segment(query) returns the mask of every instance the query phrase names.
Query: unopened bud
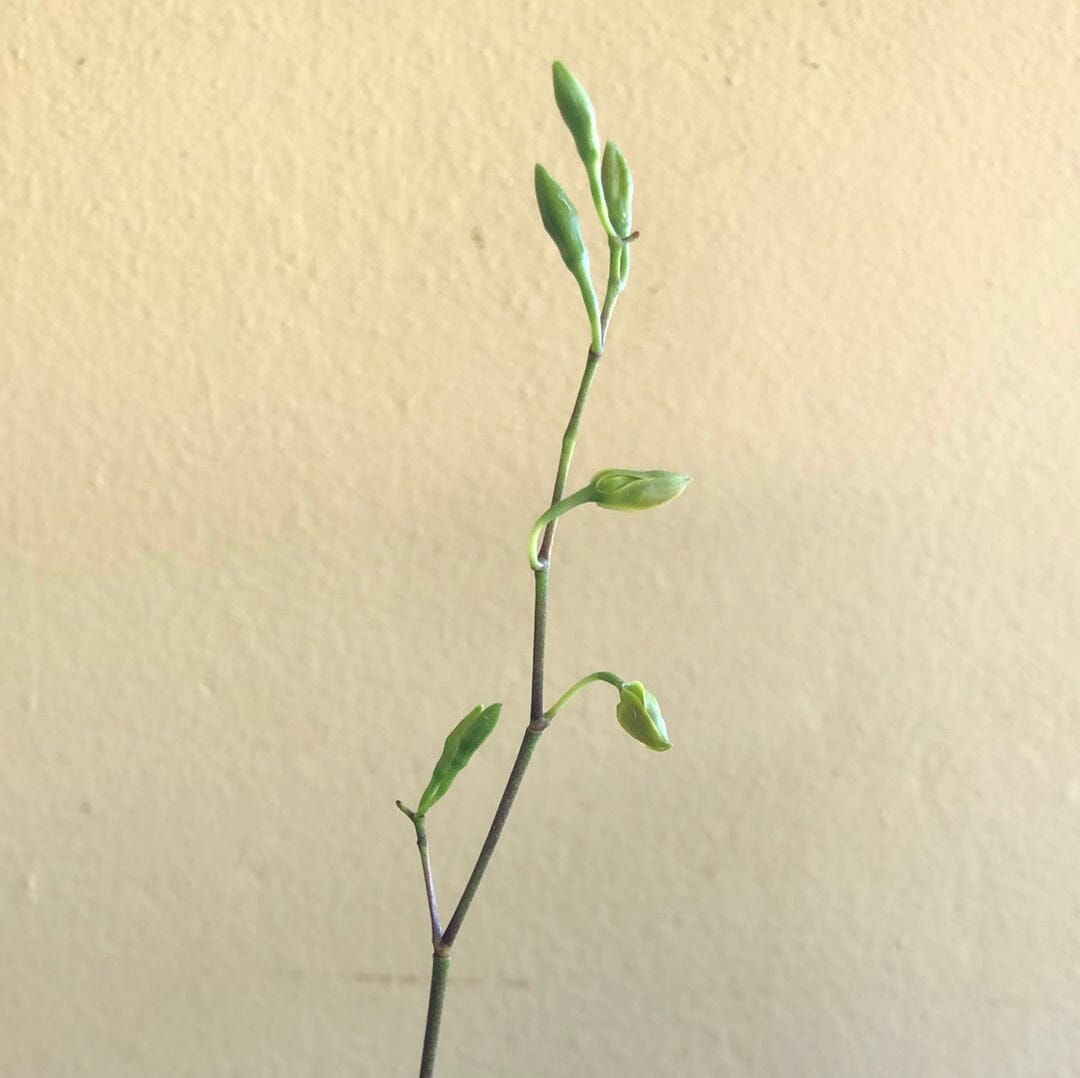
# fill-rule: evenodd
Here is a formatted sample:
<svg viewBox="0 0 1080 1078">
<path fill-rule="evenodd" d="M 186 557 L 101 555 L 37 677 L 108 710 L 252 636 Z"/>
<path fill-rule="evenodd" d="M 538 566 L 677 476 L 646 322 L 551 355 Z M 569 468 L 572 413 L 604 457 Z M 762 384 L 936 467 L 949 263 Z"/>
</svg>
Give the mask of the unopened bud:
<svg viewBox="0 0 1080 1078">
<path fill-rule="evenodd" d="M 620 469 L 606 469 L 596 474 L 591 481 L 590 486 L 595 504 L 603 508 L 622 511 L 638 511 L 660 506 L 680 495 L 690 481 L 690 477 L 676 473 L 664 471 L 635 471 Z"/>
<path fill-rule="evenodd" d="M 561 186 L 542 165 L 536 164 L 534 178 L 536 197 L 542 221 L 547 232 L 554 242 L 564 262 L 573 273 L 583 265 L 588 267 L 588 256 L 581 233 L 578 212 Z"/>
<path fill-rule="evenodd" d="M 442 752 L 433 770 L 431 778 L 421 797 L 415 815 L 421 817 L 445 794 L 458 774 L 468 763 L 474 753 L 493 730 L 501 712 L 501 702 L 485 707 L 478 705 L 457 724 L 445 740 Z"/>
<path fill-rule="evenodd" d="M 556 104 L 574 140 L 580 157 L 587 167 L 600 159 L 600 148 L 594 108 L 584 88 L 574 75 L 558 60 L 553 65 L 553 85 Z"/>
<path fill-rule="evenodd" d="M 611 222 L 620 237 L 624 239 L 630 235 L 632 230 L 632 213 L 633 179 L 625 158 L 613 142 L 608 141 L 605 146 L 601 168 L 602 186 Z"/>
<path fill-rule="evenodd" d="M 581 234 L 578 212 L 560 185 L 541 164 L 536 164 L 534 173 L 535 193 L 543 225 L 555 244 L 564 262 L 577 281 L 590 323 L 593 351 L 598 354 L 602 351 L 599 306 L 591 280 L 588 253 Z"/>
<path fill-rule="evenodd" d="M 617 719 L 622 728 L 636 740 L 655 751 L 665 751 L 672 748 L 657 699 L 639 681 L 622 684 L 616 712 Z"/>
</svg>

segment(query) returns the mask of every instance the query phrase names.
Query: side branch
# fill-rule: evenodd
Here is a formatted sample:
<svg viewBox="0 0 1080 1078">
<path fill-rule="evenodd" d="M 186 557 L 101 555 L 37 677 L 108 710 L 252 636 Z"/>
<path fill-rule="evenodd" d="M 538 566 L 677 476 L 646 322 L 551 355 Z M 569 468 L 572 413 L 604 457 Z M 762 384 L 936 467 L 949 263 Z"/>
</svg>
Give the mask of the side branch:
<svg viewBox="0 0 1080 1078">
<path fill-rule="evenodd" d="M 424 816 L 418 816 L 398 800 L 395 805 L 413 822 L 422 867 L 430 919 L 433 948 L 435 956 L 445 956 L 447 949 L 443 943 L 443 933 L 437 905 L 437 899 L 429 853 Z"/>
</svg>

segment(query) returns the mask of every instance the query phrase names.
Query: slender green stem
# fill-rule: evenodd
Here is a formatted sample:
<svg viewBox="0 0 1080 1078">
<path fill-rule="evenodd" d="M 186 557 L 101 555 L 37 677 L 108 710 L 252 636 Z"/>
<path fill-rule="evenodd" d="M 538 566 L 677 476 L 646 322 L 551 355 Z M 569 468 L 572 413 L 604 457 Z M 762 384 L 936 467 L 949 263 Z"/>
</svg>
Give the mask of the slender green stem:
<svg viewBox="0 0 1080 1078">
<path fill-rule="evenodd" d="M 591 349 L 588 354 L 577 395 L 568 424 L 563 436 L 559 461 L 551 499 L 551 506 L 555 506 L 563 497 L 586 400 L 606 343 L 608 330 L 617 299 L 625 284 L 625 278 L 620 285 L 620 255 L 621 245 L 609 240 L 609 271 L 605 299 L 600 318 L 601 336 L 601 348 L 599 352 Z M 539 552 L 538 559 L 546 574 L 556 527 L 554 519 L 547 526 Z"/>
<path fill-rule="evenodd" d="M 459 902 L 443 934 L 442 941 L 445 948 L 452 946 L 500 837 L 514 800 L 539 738 L 549 723 L 544 716 L 543 699 L 548 585 L 550 570 L 550 552 L 555 521 L 548 522 L 539 554 L 542 567 L 534 572 L 534 615 L 532 669 L 530 703 L 530 721 L 485 841 Z M 570 419 L 564 435 L 551 504 L 553 508 L 562 500 L 584 407 L 600 356 L 590 350 Z"/>
<path fill-rule="evenodd" d="M 599 680 L 610 684 L 620 690 L 624 684 L 624 680 L 609 671 L 598 671 L 584 677 L 573 685 L 549 708 L 544 713 L 544 718 L 550 721 L 565 704 L 587 685 Z"/>
<path fill-rule="evenodd" d="M 420 816 L 413 819 L 423 871 L 428 902 L 431 925 L 433 947 L 438 950 L 442 937 L 442 930 L 437 905 L 436 892 L 429 854 L 424 817 Z"/>
<path fill-rule="evenodd" d="M 436 892 L 428 849 L 425 820 L 425 816 L 414 813 L 399 800 L 395 804 L 413 822 L 422 867 L 429 910 L 433 946 L 437 955 L 441 946 L 442 929 L 437 906 Z"/>
<path fill-rule="evenodd" d="M 590 191 L 594 205 L 602 226 L 609 238 L 609 242 L 619 242 L 618 234 L 611 221 L 602 186 L 601 161 L 597 157 L 595 160 L 585 161 L 586 169 L 590 185 Z"/>
<path fill-rule="evenodd" d="M 420 1078 L 432 1078 L 439 1028 L 444 1004 L 451 950 L 496 847 L 527 768 L 540 738 L 551 720 L 545 716 L 543 704 L 548 590 L 551 551 L 557 521 L 553 519 L 546 524 L 537 559 L 540 567 L 534 566 L 534 605 L 532 666 L 530 696 L 530 720 L 486 838 L 465 888 L 451 918 L 435 946 Z M 551 499 L 551 507 L 562 501 L 586 400 L 601 357 L 615 303 L 626 281 L 625 275 L 620 276 L 620 257 L 615 253 L 620 244 L 610 243 L 609 276 L 605 300 L 600 317 L 600 349 L 596 348 L 595 331 L 569 421 L 562 440 L 558 466 Z"/>
<path fill-rule="evenodd" d="M 562 439 L 560 456 L 550 504 L 554 506 L 563 498 L 567 479 L 576 443 L 584 406 L 602 354 L 590 350 L 587 359 L 571 415 Z M 548 572 L 549 560 L 557 522 L 553 520 L 547 525 L 537 558 L 542 568 L 533 572 Z M 606 299 L 601 317 L 602 339 L 606 336 L 607 326 L 610 319 L 610 306 Z"/>
<path fill-rule="evenodd" d="M 529 545 L 529 553 L 530 565 L 537 572 L 545 567 L 539 559 L 539 546 L 541 534 L 550 523 L 573 508 L 595 500 L 594 492 L 590 484 L 569 496 L 562 499 L 553 505 L 538 518 L 530 536 Z"/>
<path fill-rule="evenodd" d="M 626 284 L 626 274 L 622 273 L 624 251 L 629 255 L 629 247 L 613 239 L 609 239 L 609 262 L 607 286 L 604 304 L 601 314 L 601 340 L 606 344 L 606 334 L 617 300 Z"/>
<path fill-rule="evenodd" d="M 534 575 L 534 614 L 529 717 L 529 728 L 542 733 L 547 724 L 543 720 L 544 678 L 546 647 L 547 606 L 549 577 L 549 567 Z"/>
<path fill-rule="evenodd" d="M 587 263 L 584 263 L 574 275 L 578 283 L 589 320 L 591 333 L 591 349 L 602 353 L 602 344 L 603 330 L 600 318 L 601 313 L 596 298 Z"/>
<path fill-rule="evenodd" d="M 452 947 L 496 847 L 530 760 L 543 731 L 530 728 L 526 729 L 519 751 L 488 833 L 472 872 L 453 915 L 442 936 L 443 949 Z"/>
<path fill-rule="evenodd" d="M 419 1078 L 433 1078 L 438 1039 L 447 981 L 451 960 L 449 955 L 434 954 L 429 994 L 428 1014 L 423 1045 Z"/>
</svg>

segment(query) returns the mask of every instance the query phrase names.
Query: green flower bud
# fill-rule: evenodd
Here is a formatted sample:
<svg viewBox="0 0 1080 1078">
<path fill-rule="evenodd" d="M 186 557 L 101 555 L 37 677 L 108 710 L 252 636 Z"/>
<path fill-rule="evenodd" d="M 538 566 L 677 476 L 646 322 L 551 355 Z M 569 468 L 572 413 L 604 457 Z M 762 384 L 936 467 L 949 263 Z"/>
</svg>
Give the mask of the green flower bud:
<svg viewBox="0 0 1080 1078">
<path fill-rule="evenodd" d="M 587 172 L 592 200 L 602 226 L 610 237 L 618 239 L 606 205 L 600 172 L 600 145 L 593 106 L 583 87 L 561 62 L 555 61 L 553 65 L 553 80 L 555 99 L 559 110 L 574 139 L 577 150 Z"/>
<path fill-rule="evenodd" d="M 671 748 L 663 718 L 656 698 L 639 682 L 622 684 L 616 712 L 617 719 L 622 728 L 636 740 L 655 751 L 665 751 Z"/>
<path fill-rule="evenodd" d="M 601 349 L 599 304 L 591 280 L 588 253 L 582 238 L 578 213 L 563 189 L 542 165 L 536 164 L 534 175 L 535 193 L 543 225 L 555 244 L 564 262 L 578 283 L 590 322 L 593 351 L 599 353 Z"/>
<path fill-rule="evenodd" d="M 581 84 L 559 60 L 553 63 L 553 82 L 556 104 L 575 142 L 579 155 L 587 167 L 600 158 L 600 147 L 593 105 Z"/>
<path fill-rule="evenodd" d="M 442 752 L 433 770 L 431 778 L 421 797 L 415 816 L 423 816 L 447 792 L 456 776 L 468 763 L 474 753 L 493 730 L 501 712 L 501 702 L 484 707 L 479 705 L 457 724 L 445 740 Z"/>
<path fill-rule="evenodd" d="M 603 508 L 622 511 L 638 511 L 660 506 L 681 494 L 690 481 L 690 477 L 676 473 L 661 471 L 633 471 L 621 469 L 607 469 L 595 474 L 589 485 L 594 503 Z"/>
<path fill-rule="evenodd" d="M 601 168 L 602 186 L 611 222 L 621 238 L 625 238 L 632 233 L 632 213 L 633 179 L 625 158 L 612 141 L 608 141 L 605 146 Z"/>
<path fill-rule="evenodd" d="M 560 185 L 542 165 L 536 164 L 534 175 L 534 182 L 537 202 L 544 227 L 554 242 L 566 266 L 575 274 L 583 265 L 588 272 L 588 254 L 582 237 L 578 212 Z"/>
</svg>

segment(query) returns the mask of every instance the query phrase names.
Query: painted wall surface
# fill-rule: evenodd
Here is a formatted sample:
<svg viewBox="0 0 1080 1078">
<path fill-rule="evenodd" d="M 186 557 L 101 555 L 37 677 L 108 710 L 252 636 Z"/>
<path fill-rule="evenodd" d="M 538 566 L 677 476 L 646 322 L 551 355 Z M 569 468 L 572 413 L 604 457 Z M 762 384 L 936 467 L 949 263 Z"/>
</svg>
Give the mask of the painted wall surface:
<svg viewBox="0 0 1080 1078">
<path fill-rule="evenodd" d="M 501 728 L 430 822 L 437 880 L 451 906 L 473 860 L 525 723 L 532 603 L 524 540 L 546 497 L 588 338 L 577 294 L 537 220 L 531 170 L 542 159 L 584 207 L 586 188 L 550 96 L 549 61 L 560 56 L 580 75 L 635 171 L 640 242 L 581 436 L 576 476 L 613 464 L 681 469 L 696 481 L 672 507 L 636 517 L 582 510 L 563 524 L 552 586 L 549 693 L 598 667 L 641 678 L 661 696 L 675 750 L 652 756 L 618 730 L 606 688 L 589 689 L 544 737 L 497 858 L 455 950 L 442 1076 L 1062 1076 L 1080 1073 L 1080 271 L 1080 7 L 1072 0 L 405 3 L 382 0 L 7 0 L 0 8 L 0 596 L 0 1074 L 12 1078 L 415 1074 L 430 953 L 416 847 L 393 799 L 416 799 L 449 727 L 478 700 L 506 701 Z"/>
</svg>

